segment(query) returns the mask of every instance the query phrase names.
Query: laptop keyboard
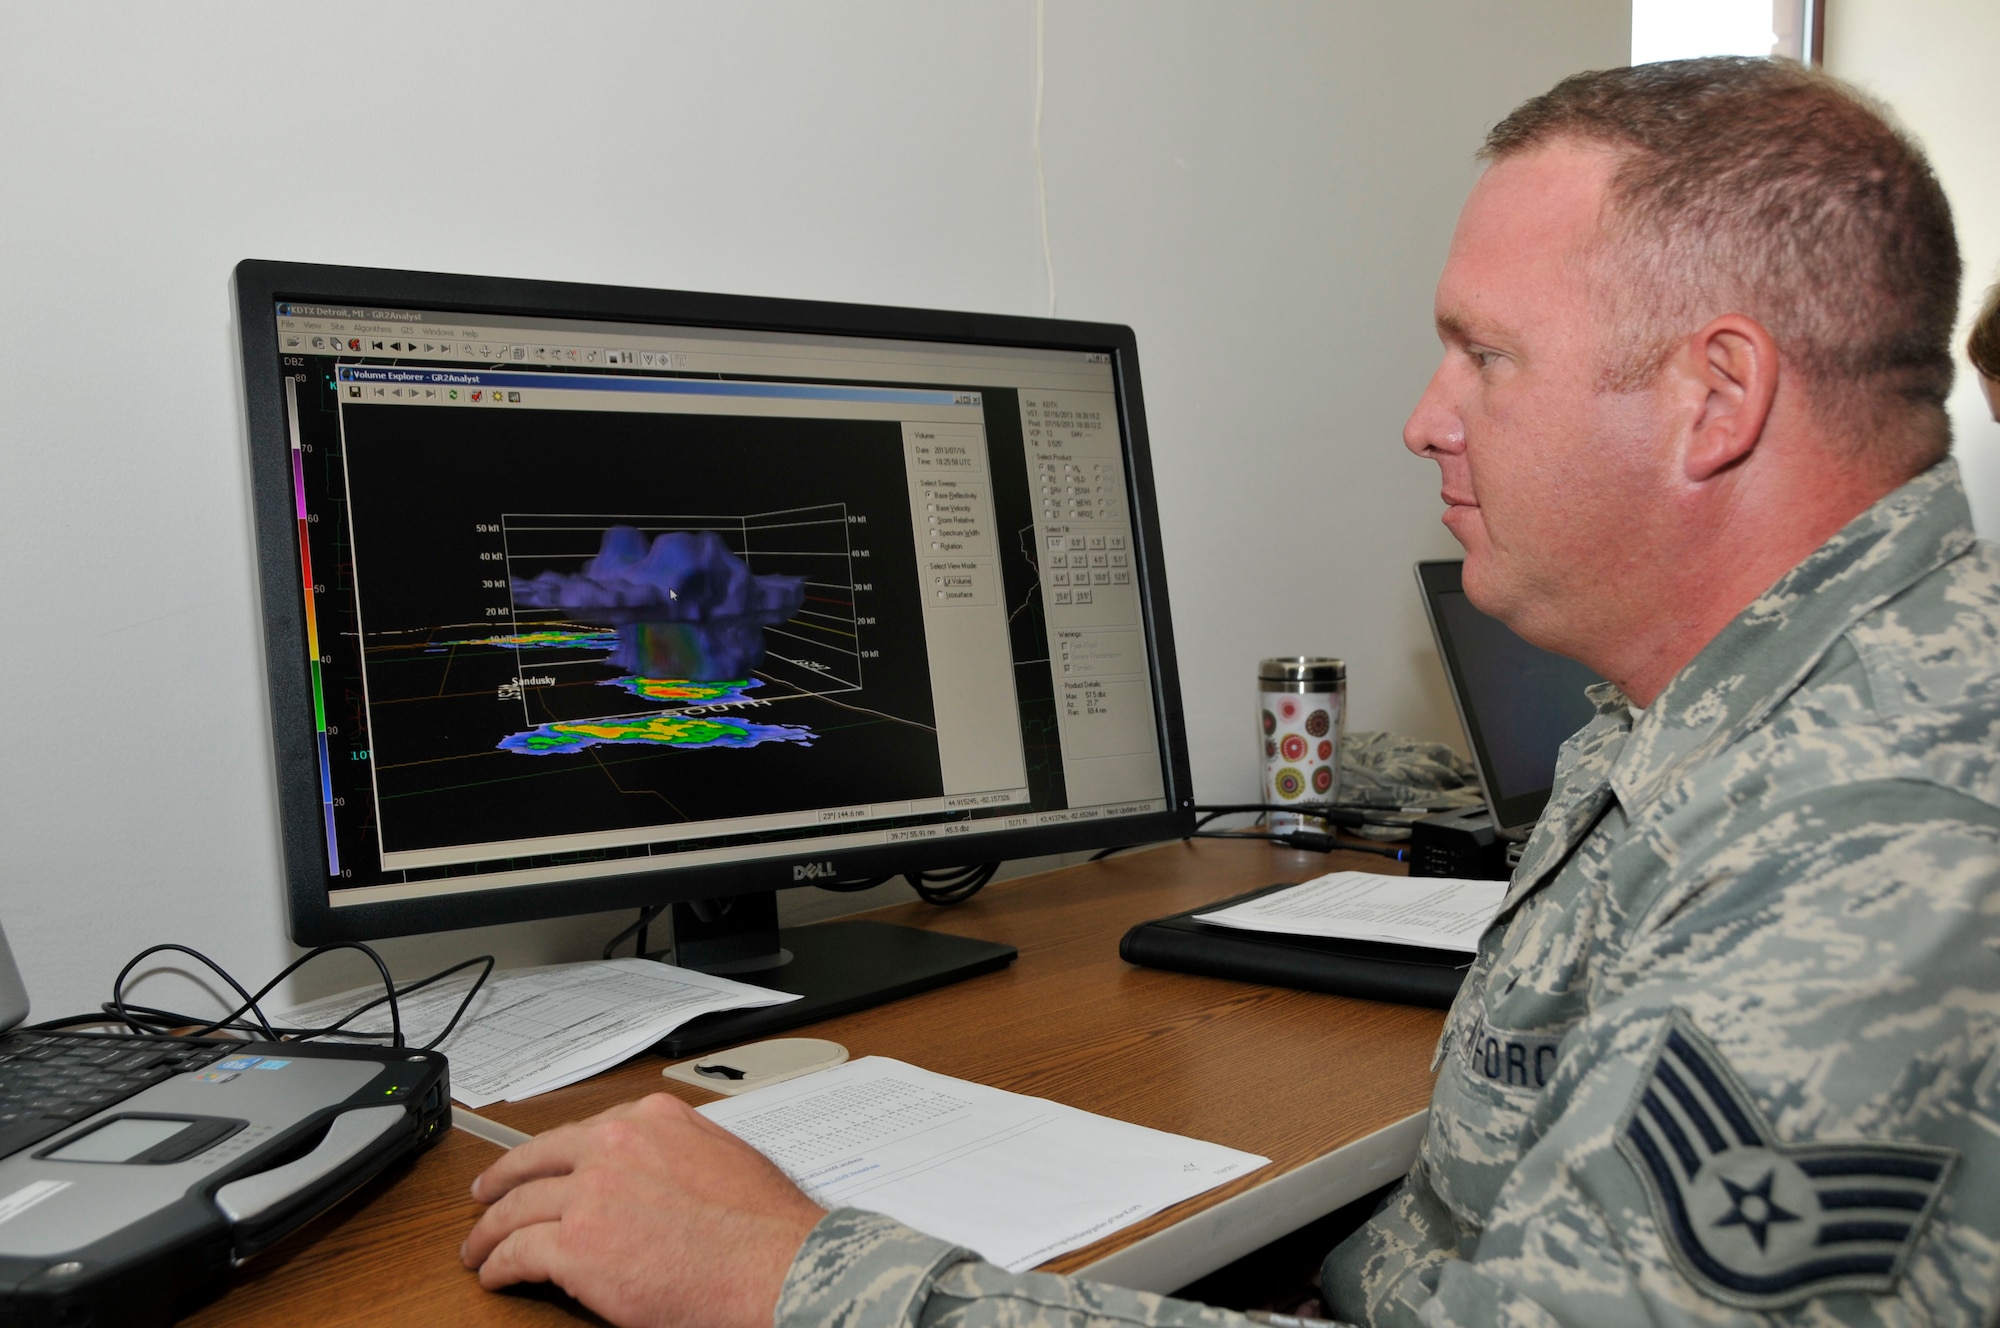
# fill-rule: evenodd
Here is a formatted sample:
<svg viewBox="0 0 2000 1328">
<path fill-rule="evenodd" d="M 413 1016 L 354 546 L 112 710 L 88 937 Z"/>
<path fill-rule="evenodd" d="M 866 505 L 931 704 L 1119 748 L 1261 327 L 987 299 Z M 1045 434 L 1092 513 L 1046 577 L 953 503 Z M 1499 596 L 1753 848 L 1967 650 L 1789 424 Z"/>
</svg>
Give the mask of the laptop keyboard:
<svg viewBox="0 0 2000 1328">
<path fill-rule="evenodd" d="M 86 1034 L 19 1030 L 0 1034 L 0 1157 L 7 1156 L 60 1132 L 68 1126 L 175 1075 L 204 1067 L 240 1047 L 241 1043 L 116 1034 Z"/>
</svg>

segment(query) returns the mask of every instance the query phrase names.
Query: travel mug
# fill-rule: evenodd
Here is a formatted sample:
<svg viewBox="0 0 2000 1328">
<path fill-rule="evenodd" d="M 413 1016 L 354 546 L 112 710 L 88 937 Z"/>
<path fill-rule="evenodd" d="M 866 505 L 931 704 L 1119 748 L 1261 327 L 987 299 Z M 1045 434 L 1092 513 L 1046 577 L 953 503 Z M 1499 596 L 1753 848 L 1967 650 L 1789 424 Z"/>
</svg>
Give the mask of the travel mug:
<svg viewBox="0 0 2000 1328">
<path fill-rule="evenodd" d="M 1295 803 L 1331 803 L 1337 798 L 1339 782 L 1339 744 L 1345 720 L 1345 663 L 1339 658 L 1298 656 L 1264 659 L 1258 669 L 1258 739 L 1262 759 L 1264 803 L 1280 806 Z M 1295 813 L 1273 812 L 1267 815 L 1270 832 L 1280 834 L 1304 828 L 1324 829 L 1322 821 Z"/>
</svg>

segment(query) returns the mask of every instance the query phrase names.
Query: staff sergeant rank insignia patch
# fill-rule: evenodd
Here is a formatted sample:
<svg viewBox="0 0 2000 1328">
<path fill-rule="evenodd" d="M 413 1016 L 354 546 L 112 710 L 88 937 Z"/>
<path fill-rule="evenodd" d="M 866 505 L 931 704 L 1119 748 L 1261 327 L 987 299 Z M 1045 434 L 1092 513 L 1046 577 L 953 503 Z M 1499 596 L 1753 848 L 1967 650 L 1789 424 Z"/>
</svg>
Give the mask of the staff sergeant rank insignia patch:
<svg viewBox="0 0 2000 1328">
<path fill-rule="evenodd" d="M 1878 1293 L 1892 1288 L 1942 1191 L 1956 1154 L 1946 1149 L 1903 1143 L 1860 1142 L 1782 1145 L 1716 1049 L 1677 1012 L 1671 1020 L 1620 1128 L 1618 1145 L 1644 1182 L 1666 1246 L 1687 1277 L 1719 1300 L 1747 1308 L 1773 1308 L 1817 1295 L 1843 1291 Z"/>
</svg>

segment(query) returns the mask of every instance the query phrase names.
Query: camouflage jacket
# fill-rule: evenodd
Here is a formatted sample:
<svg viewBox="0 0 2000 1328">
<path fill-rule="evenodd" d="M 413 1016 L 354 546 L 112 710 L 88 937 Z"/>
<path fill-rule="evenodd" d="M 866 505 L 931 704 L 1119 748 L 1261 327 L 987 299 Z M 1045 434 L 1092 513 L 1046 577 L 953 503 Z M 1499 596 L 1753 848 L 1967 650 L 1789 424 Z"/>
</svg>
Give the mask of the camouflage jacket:
<svg viewBox="0 0 2000 1328">
<path fill-rule="evenodd" d="M 1324 1281 L 1333 1312 L 1371 1324 L 1991 1323 L 2000 1294 L 2000 550 L 1974 540 L 1955 465 L 1947 461 L 1880 501 L 1749 606 L 1637 717 L 1613 687 L 1595 688 L 1598 716 L 1563 748 L 1554 794 L 1445 1028 L 1428 1132 L 1413 1172 L 1369 1224 L 1327 1258 Z M 823 1221 L 796 1259 L 779 1303 L 778 1324 L 1050 1325 L 1243 1323 L 1222 1311 L 1042 1274 L 1010 1275 L 882 1218 L 843 1209 Z"/>
</svg>

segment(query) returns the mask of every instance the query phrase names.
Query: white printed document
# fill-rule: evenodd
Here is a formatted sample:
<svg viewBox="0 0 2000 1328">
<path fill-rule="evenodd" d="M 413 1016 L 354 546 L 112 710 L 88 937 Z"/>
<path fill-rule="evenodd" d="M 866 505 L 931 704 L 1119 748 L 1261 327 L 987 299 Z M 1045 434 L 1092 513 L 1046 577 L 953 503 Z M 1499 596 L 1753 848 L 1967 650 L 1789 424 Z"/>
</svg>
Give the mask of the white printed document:
<svg viewBox="0 0 2000 1328">
<path fill-rule="evenodd" d="M 698 1108 L 701 1112 L 759 1149 L 821 1205 L 857 1207 L 885 1214 L 927 1234 L 964 1246 L 1012 1272 L 1031 1268 L 1269 1163 L 1266 1158 L 925 1071 L 882 1056 L 865 1058 Z"/>
<path fill-rule="evenodd" d="M 787 1003 L 797 996 L 640 958 L 617 959 L 494 971 L 452 1033 L 437 1049 L 448 1057 L 452 1098 L 470 1108 L 526 1098 L 581 1080 L 628 1059 L 699 1014 Z M 421 1046 L 446 1025 L 477 973 L 476 968 L 398 1000 L 405 1041 Z M 273 1017 L 292 1027 L 325 1027 L 382 992 L 378 984 L 321 999 Z M 387 1033 L 391 1026 L 386 1002 L 347 1026 L 354 1031 Z"/>
<path fill-rule="evenodd" d="M 1502 903 L 1509 882 L 1471 879 L 1406 877 L 1340 870 L 1218 911 L 1194 915 L 1199 922 L 1242 929 L 1305 936 L 1374 941 L 1472 952 Z"/>
</svg>

